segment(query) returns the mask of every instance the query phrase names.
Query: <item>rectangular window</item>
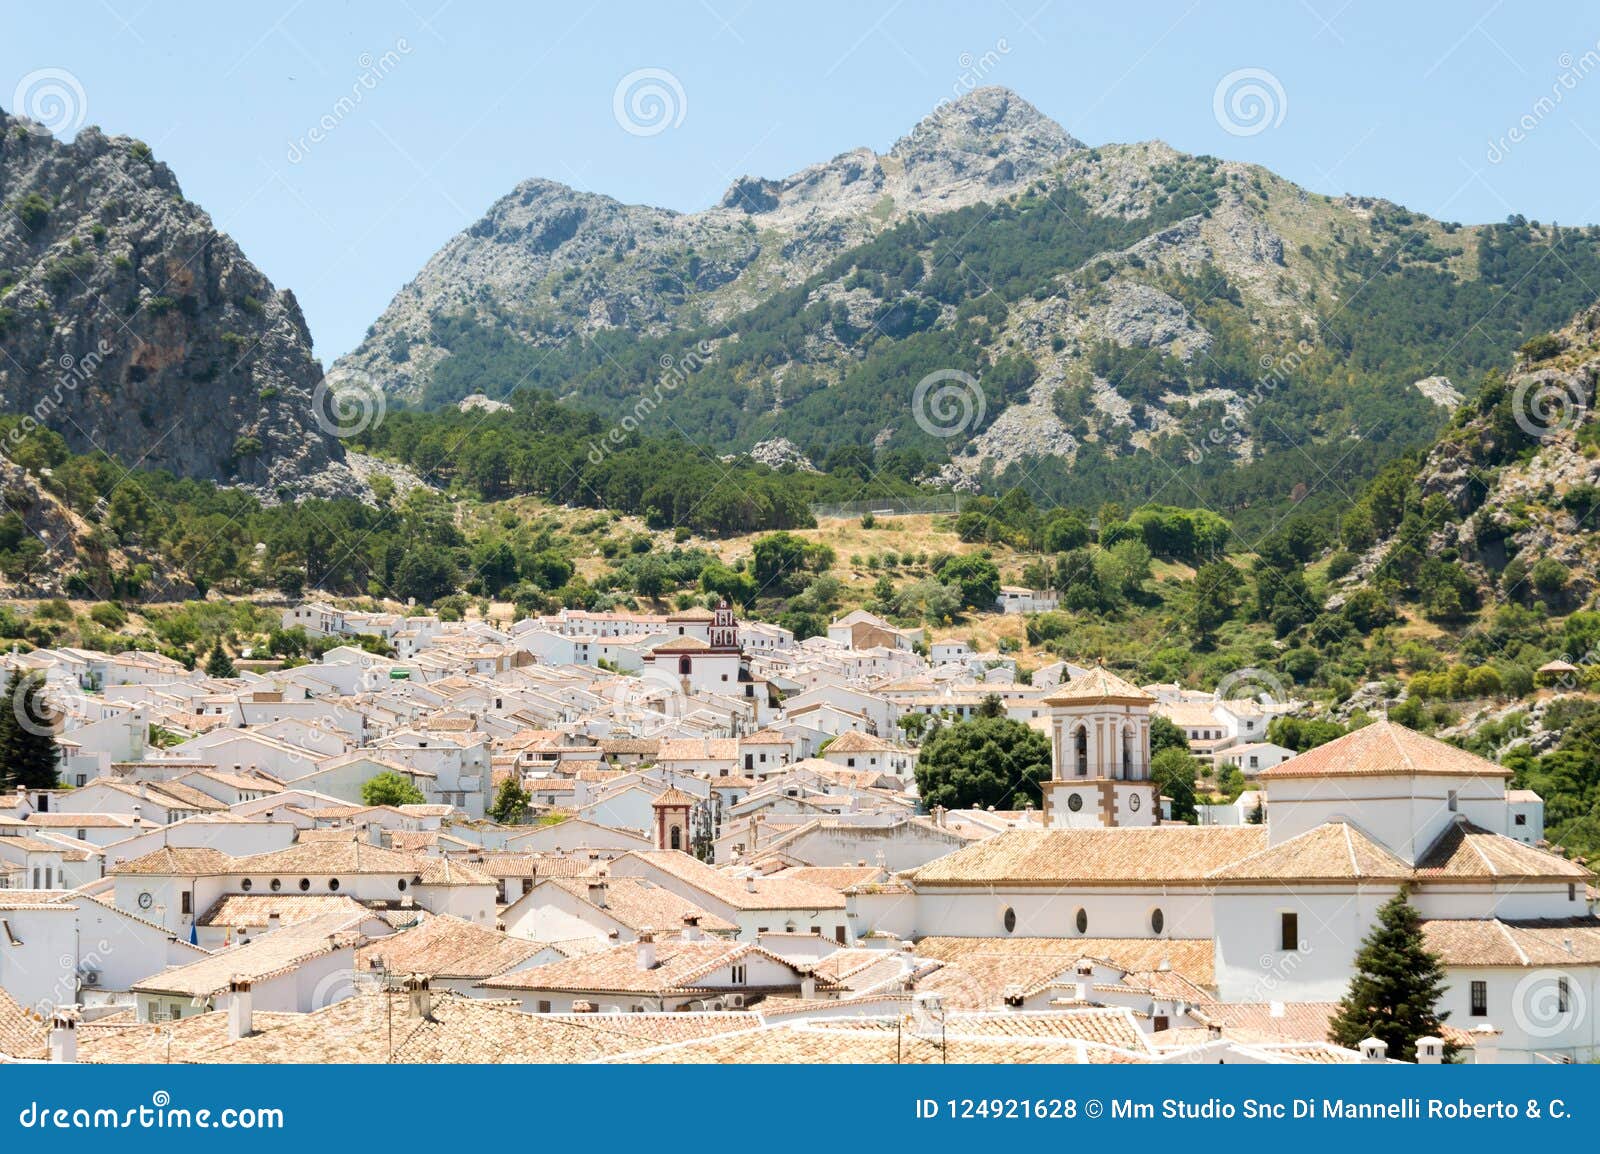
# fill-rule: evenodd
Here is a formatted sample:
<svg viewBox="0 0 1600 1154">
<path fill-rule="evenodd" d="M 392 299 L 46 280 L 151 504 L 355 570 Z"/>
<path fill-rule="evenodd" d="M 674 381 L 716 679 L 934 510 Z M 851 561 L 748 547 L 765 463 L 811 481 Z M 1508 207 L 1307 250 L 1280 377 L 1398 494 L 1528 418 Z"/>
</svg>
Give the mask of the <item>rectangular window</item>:
<svg viewBox="0 0 1600 1154">
<path fill-rule="evenodd" d="M 539 1000 L 537 1003 L 537 1012 L 542 1013 L 547 1013 L 551 1012 L 551 1002 L 548 1000 Z"/>
<path fill-rule="evenodd" d="M 1519 814 L 1514 815 L 1514 824 L 1518 826 L 1526 826 L 1526 814 Z"/>
<path fill-rule="evenodd" d="M 741 985 L 745 984 L 746 978 L 746 969 L 744 965 L 740 964 L 736 964 L 731 967 L 731 982 L 736 985 Z"/>
<path fill-rule="evenodd" d="M 182 891 L 181 896 L 181 913 L 188 916 L 191 912 L 191 906 L 192 896 L 190 891 Z"/>
<path fill-rule="evenodd" d="M 1577 887 L 1576 883 L 1569 883 L 1568 888 L 1568 892 L 1569 902 L 1577 900 Z"/>
<path fill-rule="evenodd" d="M 1163 1031 L 1169 1028 L 1169 1017 L 1162 1015 L 1154 1015 L 1152 1021 L 1152 1026 L 1155 1031 Z"/>
<path fill-rule="evenodd" d="M 1456 791 L 1452 790 L 1447 793 L 1448 810 L 1455 813 L 1458 809 L 1458 795 Z"/>
<path fill-rule="evenodd" d="M 1299 949 L 1298 921 L 1298 913 L 1290 912 L 1281 913 L 1280 930 L 1280 949 L 1287 951 L 1295 951 Z"/>
<path fill-rule="evenodd" d="M 1557 978 L 1558 1012 L 1564 1014 L 1568 1013 L 1570 1009 L 1570 991 L 1569 980 L 1565 975 Z"/>
<path fill-rule="evenodd" d="M 1487 1016 L 1487 982 L 1483 980 L 1473 980 L 1470 985 L 1470 1012 L 1472 1016 L 1478 1017 Z"/>
</svg>

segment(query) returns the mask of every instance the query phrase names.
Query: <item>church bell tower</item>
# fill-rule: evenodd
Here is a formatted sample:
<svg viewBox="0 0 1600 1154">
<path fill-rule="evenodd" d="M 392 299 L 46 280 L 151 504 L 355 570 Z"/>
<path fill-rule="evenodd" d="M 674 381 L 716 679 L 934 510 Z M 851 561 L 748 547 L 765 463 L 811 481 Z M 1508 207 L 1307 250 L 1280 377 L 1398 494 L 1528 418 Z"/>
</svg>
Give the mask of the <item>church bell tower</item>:
<svg viewBox="0 0 1600 1154">
<path fill-rule="evenodd" d="M 1158 791 L 1150 778 L 1150 708 L 1156 699 L 1098 664 L 1083 675 L 1065 683 L 1043 702 L 1050 710 L 1053 770 L 1051 779 L 1043 785 L 1046 824 L 1051 828 L 1153 826 L 1161 821 Z"/>
</svg>

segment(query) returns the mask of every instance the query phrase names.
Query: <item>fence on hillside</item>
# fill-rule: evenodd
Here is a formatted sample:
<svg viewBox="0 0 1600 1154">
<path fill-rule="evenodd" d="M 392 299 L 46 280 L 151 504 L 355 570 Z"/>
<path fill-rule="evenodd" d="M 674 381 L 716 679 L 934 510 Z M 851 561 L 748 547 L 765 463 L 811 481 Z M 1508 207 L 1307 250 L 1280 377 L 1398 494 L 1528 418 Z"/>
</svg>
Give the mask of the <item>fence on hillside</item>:
<svg viewBox="0 0 1600 1154">
<path fill-rule="evenodd" d="M 961 494 L 950 493 L 915 497 L 883 498 L 876 500 L 810 505 L 810 511 L 815 518 L 857 518 L 869 514 L 879 517 L 960 513 L 964 499 Z"/>
</svg>

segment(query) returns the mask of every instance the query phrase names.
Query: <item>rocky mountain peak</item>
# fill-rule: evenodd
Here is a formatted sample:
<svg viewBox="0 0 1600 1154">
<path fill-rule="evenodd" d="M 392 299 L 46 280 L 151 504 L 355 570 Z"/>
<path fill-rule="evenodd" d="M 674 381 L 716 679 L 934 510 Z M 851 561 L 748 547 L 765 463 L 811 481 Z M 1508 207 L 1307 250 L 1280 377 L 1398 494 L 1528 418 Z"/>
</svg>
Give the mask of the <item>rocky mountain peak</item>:
<svg viewBox="0 0 1600 1154">
<path fill-rule="evenodd" d="M 314 420 L 313 395 L 322 376 L 300 308 L 291 294 L 277 290 L 200 208 L 184 198 L 176 177 L 141 141 L 85 127 L 70 144 L 58 141 L 29 120 L 0 114 L 0 289 L 0 412 L 27 413 L 62 435 L 73 452 L 104 451 L 126 462 L 251 487 L 265 496 L 304 491 L 311 477 L 343 462 L 343 446 Z"/>
</svg>

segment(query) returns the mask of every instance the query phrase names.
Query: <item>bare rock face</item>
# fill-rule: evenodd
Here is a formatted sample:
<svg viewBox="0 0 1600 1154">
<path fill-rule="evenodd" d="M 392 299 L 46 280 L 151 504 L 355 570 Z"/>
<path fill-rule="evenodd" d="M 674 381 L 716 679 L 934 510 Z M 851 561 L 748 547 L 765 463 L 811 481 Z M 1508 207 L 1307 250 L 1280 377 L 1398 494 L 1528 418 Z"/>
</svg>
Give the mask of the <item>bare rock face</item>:
<svg viewBox="0 0 1600 1154">
<path fill-rule="evenodd" d="M 297 492 L 308 478 L 342 461 L 344 447 L 312 418 L 312 396 L 322 376 L 301 311 L 291 292 L 277 290 L 200 208 L 185 200 L 174 175 L 142 142 L 85 128 L 70 145 L 55 140 L 30 121 L 0 114 L 0 293 L 0 411 L 25 414 L 61 434 L 76 453 L 103 450 L 127 464 L 250 487 L 270 499 Z"/>
<path fill-rule="evenodd" d="M 536 348 L 616 327 L 652 336 L 666 333 L 692 310 L 714 323 L 805 279 L 832 257 L 909 214 L 937 212 L 1014 195 L 1084 146 L 1018 96 L 1002 88 L 979 88 L 929 115 L 884 155 L 861 147 L 781 179 L 746 177 L 734 182 L 716 206 L 695 214 L 627 204 L 542 179 L 528 179 L 492 205 L 483 218 L 448 242 L 394 298 L 360 345 L 338 363 L 374 377 L 390 393 L 407 401 L 423 400 L 434 371 L 450 351 L 434 332 L 434 321 L 471 309 L 480 324 L 501 325 Z"/>
</svg>

